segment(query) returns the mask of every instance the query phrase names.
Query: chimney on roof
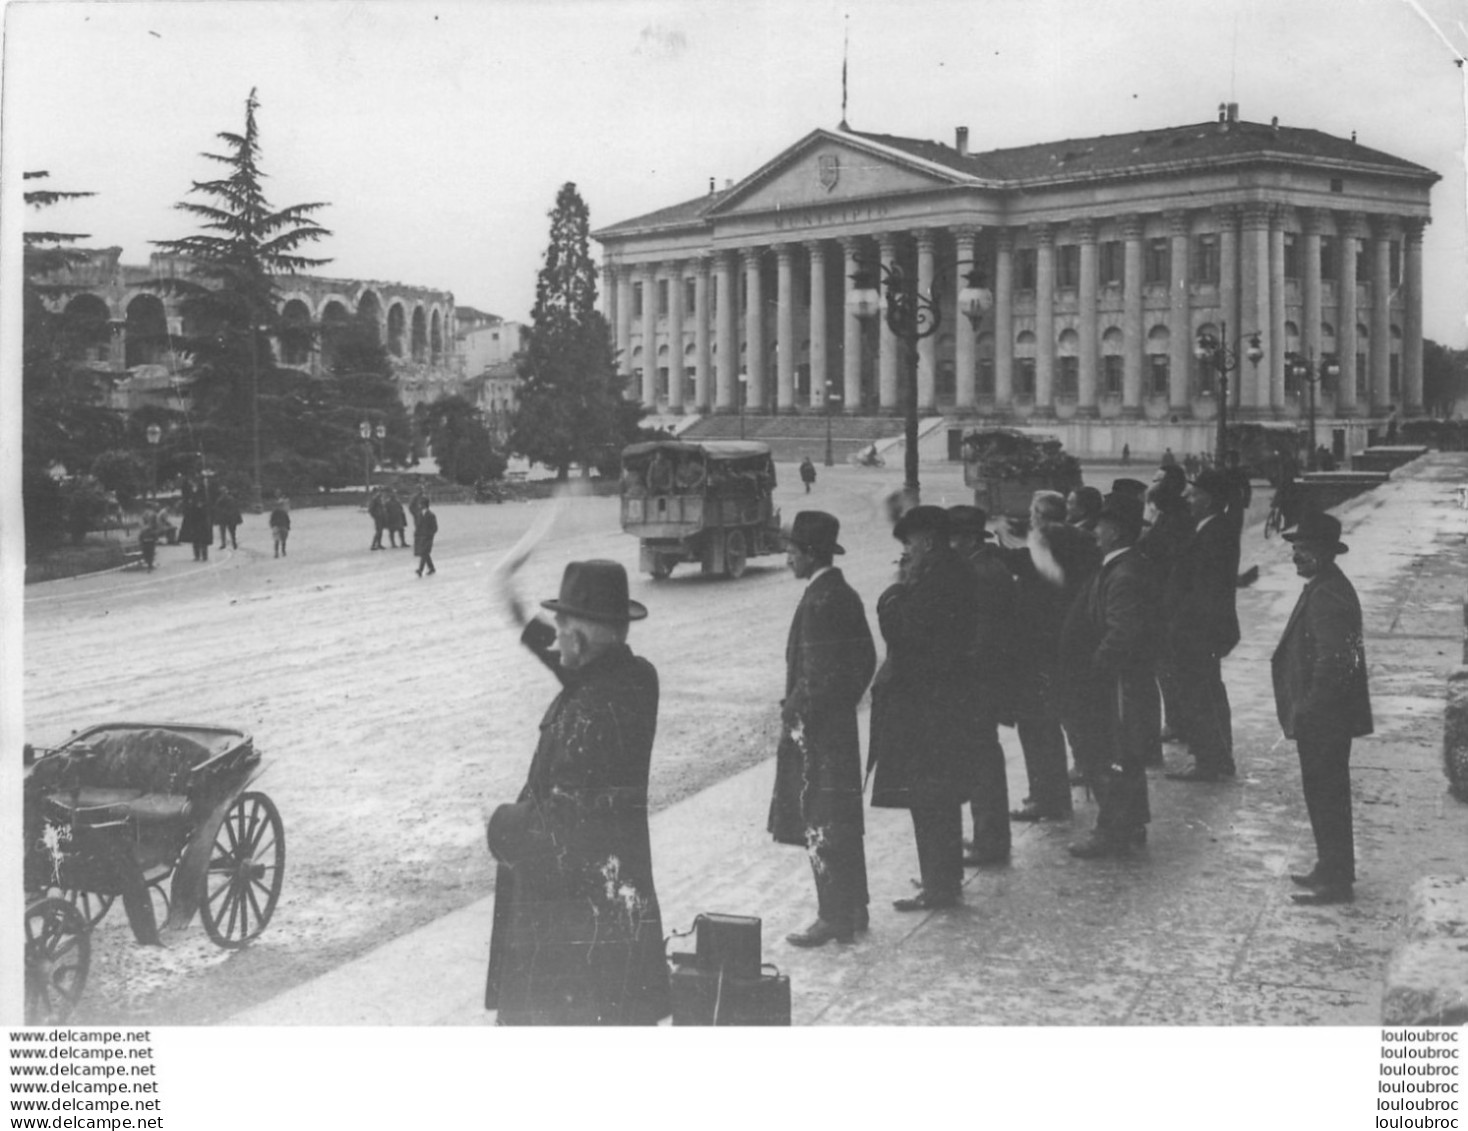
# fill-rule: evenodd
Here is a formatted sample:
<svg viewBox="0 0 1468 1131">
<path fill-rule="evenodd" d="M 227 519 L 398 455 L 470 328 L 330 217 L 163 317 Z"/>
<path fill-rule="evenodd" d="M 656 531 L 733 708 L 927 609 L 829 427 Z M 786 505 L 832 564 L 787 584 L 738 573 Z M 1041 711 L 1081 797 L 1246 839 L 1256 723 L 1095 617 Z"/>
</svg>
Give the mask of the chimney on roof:
<svg viewBox="0 0 1468 1131">
<path fill-rule="evenodd" d="M 1227 123 L 1233 123 L 1238 121 L 1239 104 L 1235 102 L 1226 103 Z"/>
<path fill-rule="evenodd" d="M 1354 144 L 1357 140 L 1357 131 L 1353 130 L 1351 136 L 1351 142 Z"/>
<path fill-rule="evenodd" d="M 968 141 L 969 131 L 967 126 L 958 126 L 956 129 L 955 147 L 960 157 L 964 157 L 968 156 Z"/>
<path fill-rule="evenodd" d="M 712 195 L 716 192 L 716 180 L 713 176 L 709 176 L 709 194 Z"/>
<path fill-rule="evenodd" d="M 1270 128 L 1277 137 L 1279 130 L 1279 120 L 1278 116 L 1273 116 L 1271 119 Z"/>
</svg>

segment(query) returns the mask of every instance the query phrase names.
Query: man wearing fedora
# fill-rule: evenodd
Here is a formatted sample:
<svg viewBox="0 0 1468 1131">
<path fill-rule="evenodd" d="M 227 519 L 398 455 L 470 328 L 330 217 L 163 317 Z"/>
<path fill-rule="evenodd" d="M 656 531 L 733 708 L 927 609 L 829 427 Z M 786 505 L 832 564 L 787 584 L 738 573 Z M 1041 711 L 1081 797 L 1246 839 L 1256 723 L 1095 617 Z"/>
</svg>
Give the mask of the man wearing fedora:
<svg viewBox="0 0 1468 1131">
<path fill-rule="evenodd" d="M 792 621 L 786 648 L 787 679 L 768 828 L 777 843 L 805 846 L 812 864 L 818 903 L 817 919 L 806 928 L 786 937 L 793 946 L 816 947 L 832 940 L 847 942 L 867 926 L 869 901 L 864 851 L 863 788 L 856 708 L 876 669 L 875 649 L 861 600 L 833 563 L 834 556 L 845 553 L 838 541 L 840 520 L 822 511 L 801 511 L 785 535 L 789 566 L 796 579 L 808 582 Z"/>
<path fill-rule="evenodd" d="M 626 642 L 629 623 L 647 616 L 644 606 L 628 598 L 627 574 L 619 562 L 589 561 L 567 564 L 558 598 L 540 603 L 554 614 L 555 627 L 535 619 L 526 624 L 521 641 L 554 672 L 562 687 L 543 719 L 527 782 L 516 802 L 495 808 L 486 828 L 489 846 L 499 865 L 485 1002 L 500 1024 L 622 1025 L 655 1023 L 669 1014 L 669 989 L 661 919 L 651 865 L 647 807 L 649 766 L 657 719 L 659 684 L 653 664 L 633 654 Z"/>
<path fill-rule="evenodd" d="M 1317 863 L 1309 873 L 1292 875 L 1291 879 L 1306 890 L 1293 896 L 1295 903 L 1324 905 L 1351 901 L 1355 877 L 1349 760 L 1353 738 L 1373 733 L 1360 604 L 1354 588 L 1335 562 L 1349 548 L 1340 541 L 1341 523 L 1328 513 L 1308 513 L 1284 538 L 1293 544 L 1293 563 L 1305 584 L 1271 661 L 1278 717 L 1285 736 L 1297 742 L 1303 789 L 1317 850 Z"/>
<path fill-rule="evenodd" d="M 1144 757 L 1150 729 L 1143 708 L 1149 687 L 1155 692 L 1153 666 L 1158 632 L 1152 564 L 1134 548 L 1142 527 L 1142 504 L 1135 496 L 1114 493 L 1106 498 L 1095 529 L 1103 563 L 1086 583 L 1067 614 L 1062 633 L 1059 668 L 1063 710 L 1078 762 L 1099 805 L 1096 827 L 1088 839 L 1070 847 L 1071 854 L 1082 859 L 1124 855 L 1144 840 L 1149 814 Z"/>
<path fill-rule="evenodd" d="M 1241 640 L 1235 600 L 1240 547 L 1237 531 L 1223 511 L 1231 490 L 1222 472 L 1205 467 L 1184 492 L 1196 529 L 1178 554 L 1168 579 L 1165 601 L 1166 649 L 1183 716 L 1183 732 L 1193 764 L 1187 769 L 1165 774 L 1169 779 L 1188 782 L 1216 782 L 1235 776 L 1230 704 L 1221 673 L 1221 662 Z"/>
<path fill-rule="evenodd" d="M 1007 777 L 1003 749 L 998 736 L 1000 722 L 1013 726 L 1017 718 L 1012 687 L 1014 664 L 1014 641 L 1017 633 L 1015 581 L 993 545 L 986 511 L 973 505 L 948 507 L 952 547 L 970 567 L 978 606 L 978 627 L 971 647 L 972 691 L 977 718 L 974 738 L 978 783 L 970 802 L 974 838 L 965 847 L 964 864 L 975 867 L 1007 864 L 1011 853 Z"/>
<path fill-rule="evenodd" d="M 904 549 L 899 580 L 882 594 L 877 606 L 879 625 L 887 647 L 887 658 L 874 683 L 868 773 L 875 773 L 871 805 L 911 810 L 921 874 L 920 894 L 893 902 L 899 912 L 954 906 L 960 896 L 963 876 L 962 802 L 972 796 L 979 779 L 972 739 L 977 717 L 973 707 L 972 669 L 968 658 L 978 626 L 978 605 L 970 570 L 950 546 L 949 516 L 943 508 L 921 504 L 903 513 L 893 530 Z"/>
</svg>

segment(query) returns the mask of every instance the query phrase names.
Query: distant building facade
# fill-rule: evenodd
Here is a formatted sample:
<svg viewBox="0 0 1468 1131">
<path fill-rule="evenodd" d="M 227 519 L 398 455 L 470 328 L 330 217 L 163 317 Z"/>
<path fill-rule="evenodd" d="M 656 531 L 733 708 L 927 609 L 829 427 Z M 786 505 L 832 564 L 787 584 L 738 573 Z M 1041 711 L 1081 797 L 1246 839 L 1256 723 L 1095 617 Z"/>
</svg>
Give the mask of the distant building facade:
<svg viewBox="0 0 1468 1131">
<path fill-rule="evenodd" d="M 1422 412 L 1422 247 L 1434 171 L 1314 130 L 1241 121 L 1230 103 L 1213 122 L 971 154 L 963 127 L 951 145 L 840 128 L 815 130 L 735 185 L 592 233 L 603 247 L 605 305 L 620 361 L 645 404 L 661 412 L 817 412 L 838 399 L 846 414 L 900 412 L 904 349 L 880 317 L 862 317 L 849 302 L 855 274 L 878 262 L 898 265 L 941 293 L 941 326 L 917 346 L 917 395 L 922 414 L 1057 426 L 1083 451 L 1138 449 L 1139 428 L 1179 424 L 1202 435 L 1218 413 L 1216 373 L 1194 355 L 1200 331 L 1220 336 L 1242 356 L 1255 333 L 1264 356 L 1229 374 L 1230 419 L 1281 420 L 1304 415 L 1305 394 L 1286 357 L 1334 358 L 1341 374 L 1317 389 L 1320 419 L 1370 421 Z M 955 296 L 976 264 L 993 305 L 974 325 L 955 312 Z"/>
</svg>

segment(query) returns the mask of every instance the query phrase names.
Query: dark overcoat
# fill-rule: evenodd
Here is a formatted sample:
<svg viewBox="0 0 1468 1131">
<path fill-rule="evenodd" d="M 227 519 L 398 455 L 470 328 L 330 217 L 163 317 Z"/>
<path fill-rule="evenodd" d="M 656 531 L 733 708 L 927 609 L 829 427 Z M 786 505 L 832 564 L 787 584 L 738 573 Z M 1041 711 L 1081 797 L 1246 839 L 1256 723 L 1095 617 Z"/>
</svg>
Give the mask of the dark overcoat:
<svg viewBox="0 0 1468 1131">
<path fill-rule="evenodd" d="M 1353 585 L 1333 562 L 1305 584 L 1271 661 L 1278 717 L 1286 737 L 1364 736 L 1373 732 L 1360 604 Z"/>
<path fill-rule="evenodd" d="M 232 495 L 225 493 L 216 501 L 214 512 L 214 521 L 216 525 L 231 528 L 239 526 L 243 519 L 243 514 L 239 505 Z"/>
<path fill-rule="evenodd" d="M 995 547 L 981 543 L 968 559 L 977 598 L 977 633 L 972 646 L 972 658 L 978 707 L 990 721 L 1012 723 L 1017 716 L 1017 697 L 1019 693 L 1016 658 L 1020 628 L 1016 583 Z"/>
<path fill-rule="evenodd" d="M 420 517 L 414 533 L 414 542 L 413 549 L 416 556 L 423 556 L 431 554 L 438 527 L 436 515 L 432 510 L 425 510 Z"/>
<path fill-rule="evenodd" d="M 385 524 L 389 530 L 398 531 L 405 530 L 407 523 L 406 514 L 401 501 L 394 497 L 389 497 L 385 505 Z"/>
<path fill-rule="evenodd" d="M 208 500 L 204 489 L 191 487 L 186 483 L 182 493 L 181 506 L 182 516 L 179 529 L 178 540 L 182 543 L 200 545 L 212 542 L 213 528 Z"/>
<path fill-rule="evenodd" d="M 887 646 L 887 658 L 873 685 L 869 770 L 875 769 L 872 804 L 879 807 L 924 808 L 960 803 L 972 794 L 978 770 L 974 739 L 977 726 L 971 651 L 980 614 L 972 572 L 957 552 L 944 548 L 933 550 L 911 583 L 893 585 L 880 597 L 877 608 L 880 629 Z"/>
<path fill-rule="evenodd" d="M 545 714 L 526 786 L 515 803 L 496 808 L 488 827 L 489 846 L 499 863 L 486 1000 L 501 1024 L 651 1024 L 669 1014 L 669 990 L 661 918 L 652 872 L 647 807 L 649 765 L 656 727 L 659 689 L 655 667 L 619 644 L 576 671 L 563 670 L 550 646 L 554 632 L 545 622 L 532 622 L 522 639 L 559 677 L 564 687 Z"/>
<path fill-rule="evenodd" d="M 1168 646 L 1176 656 L 1207 655 L 1220 658 L 1228 655 L 1240 640 L 1240 628 L 1236 610 L 1237 572 L 1239 557 L 1238 537 L 1225 515 L 1220 514 L 1200 525 L 1183 546 L 1168 577 L 1164 604 Z"/>
<path fill-rule="evenodd" d="M 1011 656 L 1016 677 L 1012 685 L 1016 711 L 1021 717 L 1043 711 L 1059 653 L 1060 635 L 1066 613 L 1101 559 L 1093 536 L 1065 524 L 1044 524 L 1030 529 L 1025 548 L 996 550 L 1015 578 L 1015 610 L 1017 629 L 1012 638 Z"/>
<path fill-rule="evenodd" d="M 767 825 L 776 842 L 808 847 L 808 831 L 838 826 L 860 834 L 864 831 L 862 799 L 863 785 L 856 709 L 875 671 L 875 648 L 861 600 L 839 569 L 829 568 L 807 586 L 791 624 L 786 650 L 787 676 L 780 741 L 777 750 L 775 783 Z"/>
</svg>

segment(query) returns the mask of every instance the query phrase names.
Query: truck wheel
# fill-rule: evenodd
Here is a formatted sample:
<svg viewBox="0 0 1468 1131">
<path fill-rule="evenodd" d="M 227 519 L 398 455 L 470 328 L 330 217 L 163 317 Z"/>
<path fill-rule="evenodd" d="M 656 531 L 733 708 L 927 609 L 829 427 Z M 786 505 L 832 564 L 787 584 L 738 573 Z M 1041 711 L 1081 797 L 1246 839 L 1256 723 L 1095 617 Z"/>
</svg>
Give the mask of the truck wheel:
<svg viewBox="0 0 1468 1131">
<path fill-rule="evenodd" d="M 725 544 L 725 575 L 733 579 L 739 579 L 745 571 L 747 556 L 747 545 L 743 532 L 737 530 L 727 533 Z"/>
<path fill-rule="evenodd" d="M 653 556 L 651 575 L 655 580 L 666 580 L 671 574 L 675 561 L 670 555 L 659 553 Z"/>
</svg>

